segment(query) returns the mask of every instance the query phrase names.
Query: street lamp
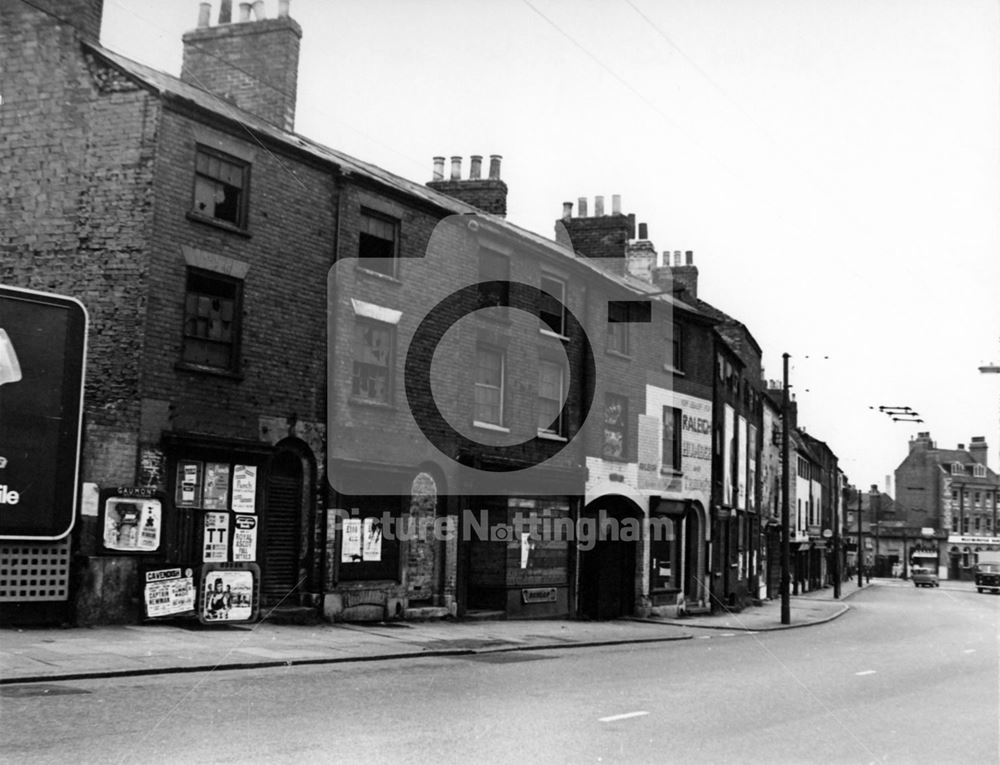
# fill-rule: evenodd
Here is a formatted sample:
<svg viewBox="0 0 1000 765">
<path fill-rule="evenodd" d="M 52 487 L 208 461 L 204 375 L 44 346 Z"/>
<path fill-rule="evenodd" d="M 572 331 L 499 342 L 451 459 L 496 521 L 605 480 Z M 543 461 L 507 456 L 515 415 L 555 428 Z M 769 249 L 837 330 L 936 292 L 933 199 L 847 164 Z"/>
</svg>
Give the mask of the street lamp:
<svg viewBox="0 0 1000 765">
<path fill-rule="evenodd" d="M 783 357 L 782 432 L 782 479 L 784 484 L 782 492 L 781 541 L 781 624 L 786 625 L 790 624 L 790 595 L 789 591 L 790 577 L 790 554 L 789 523 L 790 507 L 789 488 L 791 484 L 791 477 L 789 473 L 789 383 L 788 379 L 790 354 L 784 352 Z"/>
</svg>

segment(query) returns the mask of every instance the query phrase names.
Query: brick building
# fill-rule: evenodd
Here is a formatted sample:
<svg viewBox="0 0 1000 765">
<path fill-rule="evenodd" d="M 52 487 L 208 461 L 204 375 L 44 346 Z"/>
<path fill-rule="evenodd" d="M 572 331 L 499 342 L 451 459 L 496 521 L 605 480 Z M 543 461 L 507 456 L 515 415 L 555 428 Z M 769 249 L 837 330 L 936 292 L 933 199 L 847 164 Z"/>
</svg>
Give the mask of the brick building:
<svg viewBox="0 0 1000 765">
<path fill-rule="evenodd" d="M 909 452 L 895 470 L 897 513 L 901 531 L 894 536 L 902 537 L 904 532 L 908 541 L 906 557 L 908 565 L 914 565 L 915 551 L 921 554 L 923 565 L 933 565 L 942 579 L 970 579 L 980 552 L 1000 550 L 1000 528 L 998 524 L 998 504 L 1000 500 L 1000 478 L 987 465 L 988 447 L 984 436 L 973 437 L 968 444 L 958 444 L 956 449 L 939 448 L 928 432 L 922 432 L 909 441 Z"/>
</svg>

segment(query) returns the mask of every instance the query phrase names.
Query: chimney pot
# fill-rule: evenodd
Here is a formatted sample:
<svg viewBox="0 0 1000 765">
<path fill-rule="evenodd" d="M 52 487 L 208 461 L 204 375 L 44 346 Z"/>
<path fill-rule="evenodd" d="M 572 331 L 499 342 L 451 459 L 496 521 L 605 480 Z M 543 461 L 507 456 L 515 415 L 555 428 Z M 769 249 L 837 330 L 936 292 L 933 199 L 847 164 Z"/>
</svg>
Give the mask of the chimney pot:
<svg viewBox="0 0 1000 765">
<path fill-rule="evenodd" d="M 433 181 L 440 181 L 444 179 L 444 173 L 445 157 L 441 156 L 435 156 L 433 159 Z"/>
<path fill-rule="evenodd" d="M 674 251 L 674 266 L 682 266 L 682 255 L 681 251 Z"/>
<path fill-rule="evenodd" d="M 963 443 L 959 443 L 957 447 L 958 450 L 960 451 L 964 451 L 965 449 L 965 444 Z"/>
<path fill-rule="evenodd" d="M 278 18 L 285 18 L 289 16 L 290 4 L 290 0 L 279 0 L 278 7 Z"/>
<path fill-rule="evenodd" d="M 461 180 L 461 172 L 462 156 L 451 156 L 451 180 Z"/>
<path fill-rule="evenodd" d="M 646 222 L 638 223 L 638 238 L 641 240 L 648 240 L 648 228 Z"/>
<path fill-rule="evenodd" d="M 211 4 L 208 2 L 201 2 L 199 5 L 199 12 L 197 24 L 198 28 L 204 28 L 210 25 Z"/>
<path fill-rule="evenodd" d="M 221 0 L 218 21 L 219 24 L 229 24 L 232 20 L 232 0 Z"/>
<path fill-rule="evenodd" d="M 612 214 L 616 215 L 621 214 L 621 194 L 613 194 L 612 197 Z M 640 236 L 641 239 L 646 237 Z"/>
<path fill-rule="evenodd" d="M 471 155 L 470 160 L 470 165 L 469 180 L 479 180 L 481 176 L 482 155 Z"/>
<path fill-rule="evenodd" d="M 239 23 L 249 22 L 251 16 L 252 4 L 248 2 L 241 2 L 239 5 Z"/>
<path fill-rule="evenodd" d="M 495 154 L 490 156 L 489 180 L 500 180 L 501 164 L 502 156 Z"/>
<path fill-rule="evenodd" d="M 568 201 L 563 203 L 563 210 L 562 219 L 569 219 L 572 217 L 572 213 L 573 203 Z"/>
<path fill-rule="evenodd" d="M 579 197 L 578 200 L 578 217 L 584 218 L 588 217 L 588 201 L 586 197 Z"/>
<path fill-rule="evenodd" d="M 595 196 L 594 205 L 594 213 L 595 217 L 604 217 L 604 196 Z"/>
<path fill-rule="evenodd" d="M 685 255 L 686 259 L 686 265 L 691 266 L 693 265 L 693 251 L 686 251 Z"/>
<path fill-rule="evenodd" d="M 264 0 L 255 0 L 252 5 L 253 12 L 255 20 L 263 20 L 265 17 L 265 5 Z"/>
</svg>

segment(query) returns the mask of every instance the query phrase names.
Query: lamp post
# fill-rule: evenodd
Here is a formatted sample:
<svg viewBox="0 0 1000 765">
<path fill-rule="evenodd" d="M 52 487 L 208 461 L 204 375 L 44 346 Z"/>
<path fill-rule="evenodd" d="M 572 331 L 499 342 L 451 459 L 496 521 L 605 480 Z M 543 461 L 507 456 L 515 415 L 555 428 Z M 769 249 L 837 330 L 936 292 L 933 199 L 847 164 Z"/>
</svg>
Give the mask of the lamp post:
<svg viewBox="0 0 1000 765">
<path fill-rule="evenodd" d="M 874 519 L 874 532 L 875 542 L 874 561 L 876 572 L 879 561 L 879 523 L 878 510 L 876 504 L 879 499 L 879 491 L 876 484 L 872 484 L 870 490 L 870 502 L 872 518 Z"/>
<path fill-rule="evenodd" d="M 857 555 L 857 562 L 858 584 L 859 590 L 863 585 L 863 573 L 862 528 L 862 495 L 860 489 L 857 489 L 857 524 L 858 532 Z"/>
<path fill-rule="evenodd" d="M 786 625 L 790 624 L 790 596 L 789 592 L 790 574 L 789 508 L 790 504 L 789 489 L 791 478 L 789 472 L 789 386 L 788 382 L 789 354 L 784 352 L 783 357 L 782 431 L 782 479 L 784 484 L 782 492 L 781 525 L 781 624 Z"/>
</svg>

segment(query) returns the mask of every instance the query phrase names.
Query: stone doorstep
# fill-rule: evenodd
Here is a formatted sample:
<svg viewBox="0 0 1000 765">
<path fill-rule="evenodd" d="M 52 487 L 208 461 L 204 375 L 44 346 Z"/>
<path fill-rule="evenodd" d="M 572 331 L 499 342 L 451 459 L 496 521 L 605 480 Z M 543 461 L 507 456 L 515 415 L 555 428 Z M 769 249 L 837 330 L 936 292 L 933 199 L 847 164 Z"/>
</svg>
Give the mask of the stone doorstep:
<svg viewBox="0 0 1000 765">
<path fill-rule="evenodd" d="M 409 608 L 403 610 L 403 618 L 406 620 L 431 620 L 449 618 L 450 612 L 448 608 L 443 606 L 438 607 L 428 606 L 429 607 Z"/>
</svg>

